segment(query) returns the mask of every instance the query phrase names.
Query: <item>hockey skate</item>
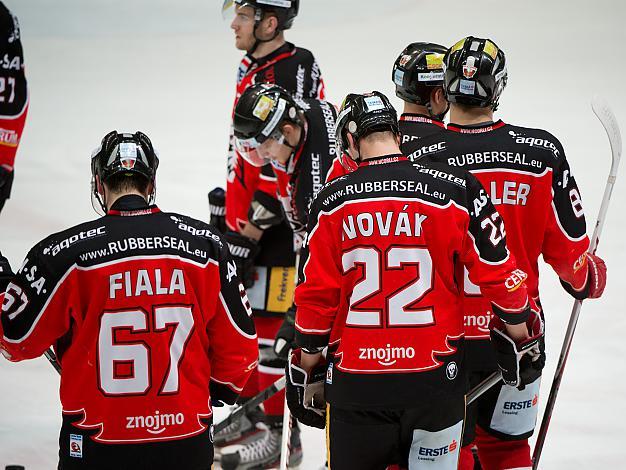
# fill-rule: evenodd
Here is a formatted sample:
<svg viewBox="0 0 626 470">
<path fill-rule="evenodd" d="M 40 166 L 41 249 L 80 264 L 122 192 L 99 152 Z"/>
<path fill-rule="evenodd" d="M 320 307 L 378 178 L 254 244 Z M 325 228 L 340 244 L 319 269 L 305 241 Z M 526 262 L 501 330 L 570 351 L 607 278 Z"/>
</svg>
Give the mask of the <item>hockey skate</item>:
<svg viewBox="0 0 626 470">
<path fill-rule="evenodd" d="M 245 444 L 234 445 L 222 448 L 221 461 L 221 469 L 226 470 L 254 470 L 275 469 L 279 468 L 282 431 L 280 423 L 269 426 L 259 422 L 256 427 L 264 431 L 260 434 L 256 434 L 254 439 Z M 290 452 L 288 464 L 288 469 L 298 469 L 303 457 L 299 428 L 296 426 L 292 429 L 290 443 Z"/>
<path fill-rule="evenodd" d="M 219 461 L 224 448 L 235 445 L 244 445 L 252 441 L 261 437 L 265 431 L 257 427 L 257 423 L 262 422 L 265 416 L 262 410 L 257 407 L 245 414 L 240 419 L 233 422 L 220 432 L 215 435 L 214 440 L 214 460 Z"/>
</svg>

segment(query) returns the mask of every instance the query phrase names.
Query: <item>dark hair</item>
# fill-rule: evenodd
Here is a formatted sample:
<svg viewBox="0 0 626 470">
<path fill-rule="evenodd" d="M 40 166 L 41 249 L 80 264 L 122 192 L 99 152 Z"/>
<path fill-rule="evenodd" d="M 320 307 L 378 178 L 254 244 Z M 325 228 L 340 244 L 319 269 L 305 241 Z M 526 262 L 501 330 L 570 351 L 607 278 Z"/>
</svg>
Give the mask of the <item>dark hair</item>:
<svg viewBox="0 0 626 470">
<path fill-rule="evenodd" d="M 109 191 L 116 193 L 127 193 L 136 191 L 144 195 L 147 195 L 150 182 L 146 177 L 137 173 L 126 173 L 120 172 L 111 176 L 106 180 L 105 184 Z"/>
</svg>

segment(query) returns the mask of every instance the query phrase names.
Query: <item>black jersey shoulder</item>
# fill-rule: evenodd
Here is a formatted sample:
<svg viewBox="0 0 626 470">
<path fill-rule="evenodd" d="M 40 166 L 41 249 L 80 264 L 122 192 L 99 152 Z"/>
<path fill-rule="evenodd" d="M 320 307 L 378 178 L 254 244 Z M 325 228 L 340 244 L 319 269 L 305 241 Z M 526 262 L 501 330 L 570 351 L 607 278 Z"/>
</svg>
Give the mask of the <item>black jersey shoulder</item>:
<svg viewBox="0 0 626 470">
<path fill-rule="evenodd" d="M 395 162 L 362 166 L 354 172 L 331 181 L 324 186 L 314 201 L 312 212 L 317 211 L 329 212 L 348 201 L 363 199 L 390 198 L 415 198 L 434 205 L 445 206 L 453 202 L 467 208 L 467 194 L 468 178 L 472 177 L 465 171 L 434 162 L 412 162 L 404 160 Z"/>
<path fill-rule="evenodd" d="M 40 242 L 31 250 L 30 257 L 47 266 L 47 270 L 59 274 L 65 272 L 74 264 L 84 267 L 93 266 L 123 258 L 159 256 L 165 255 L 176 256 L 205 265 L 210 259 L 216 260 L 219 256 L 219 252 L 225 245 L 218 231 L 208 224 L 180 214 L 156 212 L 150 214 L 131 216 L 107 216 L 80 224 L 49 236 Z"/>
<path fill-rule="evenodd" d="M 462 132 L 451 130 L 427 137 L 419 141 L 420 148 L 411 154 L 410 158 L 415 161 L 434 161 L 471 171 L 489 168 L 500 168 L 539 174 L 559 166 L 565 159 L 563 148 L 558 139 L 545 130 L 528 128 L 506 124 L 499 122 L 494 124 L 494 128 L 486 131 L 480 128 L 466 129 Z"/>
<path fill-rule="evenodd" d="M 261 81 L 276 83 L 292 93 L 296 98 L 313 98 L 317 97 L 321 81 L 321 72 L 316 60 L 312 53 L 306 49 L 291 45 L 290 51 L 285 52 L 286 56 L 279 60 L 271 67 L 266 68 L 261 71 L 262 77 Z"/>
</svg>

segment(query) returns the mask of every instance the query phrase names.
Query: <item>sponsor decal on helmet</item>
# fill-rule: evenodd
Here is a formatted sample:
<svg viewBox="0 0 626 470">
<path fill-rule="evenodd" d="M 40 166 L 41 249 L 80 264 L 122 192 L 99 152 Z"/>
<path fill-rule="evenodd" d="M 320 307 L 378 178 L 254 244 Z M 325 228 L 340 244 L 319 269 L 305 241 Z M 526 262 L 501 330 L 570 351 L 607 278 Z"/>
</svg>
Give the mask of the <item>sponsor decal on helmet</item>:
<svg viewBox="0 0 626 470">
<path fill-rule="evenodd" d="M 472 79 L 476 73 L 477 69 L 475 65 L 476 59 L 474 56 L 469 56 L 466 60 L 462 67 L 463 71 L 463 76 L 468 79 Z"/>
<path fill-rule="evenodd" d="M 274 106 L 276 102 L 269 97 L 265 96 L 261 96 L 257 102 L 253 111 L 253 115 L 258 118 L 262 121 L 266 121 L 267 117 Z"/>
<path fill-rule="evenodd" d="M 262 4 L 279 7 L 284 8 L 290 8 L 292 5 L 292 0 L 257 0 L 257 3 Z"/>
<path fill-rule="evenodd" d="M 473 95 L 474 95 L 475 91 L 475 87 L 476 85 L 474 81 L 465 80 L 461 79 L 460 81 L 460 85 L 459 89 L 462 94 Z"/>
<path fill-rule="evenodd" d="M 492 42 L 488 40 L 487 40 L 483 49 L 483 51 L 495 60 L 497 55 L 498 49 L 496 45 Z"/>
<path fill-rule="evenodd" d="M 444 78 L 444 73 L 442 72 L 429 72 L 427 73 L 418 73 L 418 81 L 426 82 L 435 81 L 442 81 Z"/>
<path fill-rule="evenodd" d="M 452 53 L 458 50 L 462 49 L 466 41 L 466 38 L 464 38 L 460 40 L 455 44 L 453 45 L 450 51 L 450 53 Z"/>
<path fill-rule="evenodd" d="M 364 99 L 367 109 L 365 110 L 369 112 L 371 111 L 375 111 L 385 109 L 385 106 L 382 100 L 379 96 L 374 95 L 372 96 L 366 96 Z"/>
<path fill-rule="evenodd" d="M 403 84 L 404 77 L 405 73 L 403 70 L 397 69 L 394 72 L 394 83 L 399 86 L 402 86 Z"/>
<path fill-rule="evenodd" d="M 442 68 L 443 64 L 443 59 L 444 55 L 439 53 L 434 53 L 430 54 L 426 54 L 426 63 L 427 69 L 432 70 L 437 70 Z"/>
<path fill-rule="evenodd" d="M 123 142 L 119 144 L 119 148 L 120 162 L 122 167 L 126 169 L 133 169 L 136 163 L 137 159 L 137 145 L 133 142 Z"/>
</svg>

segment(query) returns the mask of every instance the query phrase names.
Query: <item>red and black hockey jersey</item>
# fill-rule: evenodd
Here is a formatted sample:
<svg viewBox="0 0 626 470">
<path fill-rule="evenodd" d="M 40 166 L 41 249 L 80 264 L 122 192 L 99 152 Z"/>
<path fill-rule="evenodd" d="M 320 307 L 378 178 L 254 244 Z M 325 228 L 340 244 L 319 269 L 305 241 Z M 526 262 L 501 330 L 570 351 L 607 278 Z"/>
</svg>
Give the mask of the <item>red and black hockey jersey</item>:
<svg viewBox="0 0 626 470">
<path fill-rule="evenodd" d="M 528 274 L 527 282 L 529 294 L 539 301 L 538 278 L 538 259 L 540 255 L 551 265 L 560 278 L 578 288 L 584 287 L 587 277 L 586 254 L 589 244 L 580 193 L 567 161 L 562 145 L 554 136 L 543 130 L 520 127 L 498 121 L 480 126 L 467 127 L 450 124 L 447 131 L 421 140 L 420 162 L 434 161 L 471 171 L 490 195 L 490 199 L 504 220 L 509 248 L 515 255 L 519 267 Z M 496 366 L 488 341 L 488 324 L 492 313 L 488 301 L 481 296 L 481 289 L 466 278 L 464 285 L 466 312 L 466 338 L 478 340 L 471 343 L 470 356 L 474 367 L 491 369 Z"/>
<path fill-rule="evenodd" d="M 28 91 L 24 68 L 24 58 L 20 34 L 20 30 L 17 18 L 0 1 L 0 136 L 0 165 L 9 171 L 13 170 L 16 153 L 25 123 L 28 107 Z"/>
<path fill-rule="evenodd" d="M 399 128 L 401 136 L 401 151 L 412 160 L 414 160 L 421 147 L 420 140 L 425 137 L 441 132 L 445 130 L 445 124 L 441 121 L 425 115 L 410 113 L 404 113 L 400 116 L 399 123 Z"/>
<path fill-rule="evenodd" d="M 296 342 L 308 350 L 329 346 L 331 361 L 327 377 L 326 397 L 332 404 L 343 407 L 396 408 L 411 406 L 431 393 L 440 395 L 464 393 L 463 339 L 464 333 L 461 285 L 464 266 L 468 268 L 473 282 L 480 286 L 494 305 L 494 310 L 508 323 L 522 323 L 528 316 L 528 301 L 523 272 L 516 268 L 513 256 L 508 251 L 499 216 L 478 181 L 467 172 L 448 169 L 441 165 L 413 165 L 405 157 L 394 155 L 366 161 L 354 172 L 329 182 L 314 199 L 309 219 L 307 241 L 302 255 L 303 275 L 296 290 Z"/>
<path fill-rule="evenodd" d="M 270 54 L 257 60 L 246 54 L 241 62 L 238 70 L 236 96 L 233 108 L 233 112 L 240 97 L 249 86 L 262 82 L 280 85 L 299 99 L 308 98 L 324 99 L 324 85 L 319 67 L 312 53 L 306 49 L 297 47 L 289 42 Z M 271 171 L 261 173 L 261 169 L 250 164 L 237 153 L 234 143 L 232 128 L 229 142 L 226 202 L 226 222 L 229 229 L 239 231 L 247 221 L 247 215 L 254 192 L 258 189 L 273 195 L 276 191 L 276 181 Z"/>
<path fill-rule="evenodd" d="M 333 105 L 325 101 L 309 99 L 297 101 L 304 111 L 306 121 L 301 138 L 301 142 L 286 166 L 275 161 L 271 164 L 277 179 L 277 195 L 282 204 L 285 215 L 294 233 L 294 249 L 298 251 L 305 234 L 309 208 L 312 200 L 325 183 L 325 178 L 331 166 L 336 153 L 335 123 L 336 115 L 336 110 Z"/>
<path fill-rule="evenodd" d="M 208 225 L 182 215 L 162 212 L 155 206 L 147 206 L 140 196 L 125 196 L 117 201 L 107 216 L 50 236 L 39 243 L 30 251 L 18 272 L 12 277 L 3 293 L 0 348 L 9 359 L 15 361 L 38 357 L 50 346 L 54 346 L 62 368 L 60 395 L 64 415 L 74 417 L 74 426 L 93 431 L 92 440 L 101 443 L 140 443 L 178 440 L 206 432 L 211 415 L 210 398 L 234 403 L 256 362 L 258 354 L 256 335 L 248 302 L 225 243 Z"/>
</svg>

